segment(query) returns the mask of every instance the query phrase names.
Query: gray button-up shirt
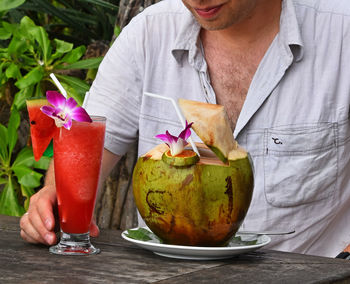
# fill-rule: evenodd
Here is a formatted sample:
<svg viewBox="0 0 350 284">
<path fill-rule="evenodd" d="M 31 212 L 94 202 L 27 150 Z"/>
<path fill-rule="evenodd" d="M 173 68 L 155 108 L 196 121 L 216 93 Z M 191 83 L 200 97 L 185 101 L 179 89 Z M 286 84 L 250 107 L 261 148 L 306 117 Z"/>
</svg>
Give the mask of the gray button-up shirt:
<svg viewBox="0 0 350 284">
<path fill-rule="evenodd" d="M 335 257 L 350 241 L 350 127 L 349 123 L 350 79 L 350 5 L 348 0 L 284 0 L 280 23 L 280 31 L 270 46 L 258 68 L 251 84 L 234 132 L 236 140 L 251 153 L 255 170 L 255 187 L 252 203 L 242 228 L 254 230 L 271 230 L 296 229 L 296 234 L 281 237 L 274 237 L 270 247 L 275 249 Z M 153 137 L 168 130 L 177 135 L 182 129 L 170 102 L 144 96 L 144 92 L 151 92 L 176 99 L 181 98 L 216 103 L 215 92 L 211 86 L 206 63 L 200 47 L 199 26 L 180 0 L 166 0 L 147 9 L 135 18 L 123 31 L 111 48 L 100 67 L 97 77 L 85 101 L 85 106 L 90 114 L 98 114 L 107 116 L 106 148 L 117 154 L 124 154 L 131 143 L 138 139 L 140 155 L 161 142 Z"/>
</svg>

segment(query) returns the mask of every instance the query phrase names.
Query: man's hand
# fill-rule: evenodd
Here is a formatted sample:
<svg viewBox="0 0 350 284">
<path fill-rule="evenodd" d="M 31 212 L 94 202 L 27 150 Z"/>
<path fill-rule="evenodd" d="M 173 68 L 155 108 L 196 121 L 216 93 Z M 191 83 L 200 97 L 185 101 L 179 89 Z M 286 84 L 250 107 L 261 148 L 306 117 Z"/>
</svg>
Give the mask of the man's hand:
<svg viewBox="0 0 350 284">
<path fill-rule="evenodd" d="M 27 213 L 23 215 L 20 221 L 21 233 L 21 237 L 26 241 L 30 243 L 41 243 L 49 245 L 54 245 L 57 241 L 56 235 L 54 230 L 55 228 L 55 221 L 54 210 L 56 206 L 56 193 L 54 185 L 48 185 L 43 188 L 37 193 L 32 196 L 30 200 L 30 204 Z M 99 235 L 99 230 L 96 224 L 95 220 L 93 220 L 90 227 L 90 236 L 95 237 Z"/>
<path fill-rule="evenodd" d="M 56 191 L 54 185 L 47 185 L 38 192 L 31 197 L 29 207 L 27 213 L 24 214 L 20 220 L 21 236 L 23 239 L 30 243 L 41 243 L 51 245 L 57 242 L 56 236 L 54 231 L 55 225 L 55 217 L 53 211 L 56 204 Z"/>
<path fill-rule="evenodd" d="M 55 217 L 54 212 L 56 208 L 57 202 L 55 182 L 53 162 L 52 161 L 47 172 L 45 180 L 45 186 L 39 191 L 31 197 L 29 207 L 27 213 L 20 219 L 21 236 L 24 240 L 30 243 L 41 243 L 49 245 L 54 245 L 57 241 L 55 230 Z M 101 175 L 100 184 L 102 183 L 120 158 L 120 157 L 105 149 L 103 154 Z M 93 218 L 90 228 L 90 236 L 95 237 L 99 235 L 99 230 L 94 219 Z"/>
</svg>

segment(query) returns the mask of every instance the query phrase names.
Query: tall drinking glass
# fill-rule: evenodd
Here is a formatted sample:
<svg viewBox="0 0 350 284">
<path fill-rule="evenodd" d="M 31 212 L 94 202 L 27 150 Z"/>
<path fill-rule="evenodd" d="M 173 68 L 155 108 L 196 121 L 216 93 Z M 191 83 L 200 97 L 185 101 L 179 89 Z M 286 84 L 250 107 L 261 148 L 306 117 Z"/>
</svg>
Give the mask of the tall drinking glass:
<svg viewBox="0 0 350 284">
<path fill-rule="evenodd" d="M 95 254 L 101 251 L 92 245 L 90 241 L 89 230 L 94 210 L 99 178 L 104 142 L 106 120 L 104 117 L 92 116 L 93 123 L 74 121 L 70 130 L 61 127 L 57 136 L 54 140 L 54 160 L 55 178 L 61 234 L 61 238 L 59 243 L 49 249 L 51 253 L 67 255 L 78 255 Z"/>
</svg>

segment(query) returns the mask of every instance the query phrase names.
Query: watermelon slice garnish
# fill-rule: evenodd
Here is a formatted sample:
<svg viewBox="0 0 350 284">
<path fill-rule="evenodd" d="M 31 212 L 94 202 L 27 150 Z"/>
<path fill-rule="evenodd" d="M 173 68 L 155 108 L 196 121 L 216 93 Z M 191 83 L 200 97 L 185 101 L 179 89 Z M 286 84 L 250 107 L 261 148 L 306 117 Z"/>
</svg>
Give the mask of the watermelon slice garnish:
<svg viewBox="0 0 350 284">
<path fill-rule="evenodd" d="M 30 132 L 34 157 L 37 162 L 40 159 L 53 138 L 57 130 L 54 120 L 43 113 L 40 108 L 45 105 L 50 105 L 46 98 L 34 98 L 36 99 L 27 100 L 26 102 L 29 115 L 30 127 Z"/>
</svg>

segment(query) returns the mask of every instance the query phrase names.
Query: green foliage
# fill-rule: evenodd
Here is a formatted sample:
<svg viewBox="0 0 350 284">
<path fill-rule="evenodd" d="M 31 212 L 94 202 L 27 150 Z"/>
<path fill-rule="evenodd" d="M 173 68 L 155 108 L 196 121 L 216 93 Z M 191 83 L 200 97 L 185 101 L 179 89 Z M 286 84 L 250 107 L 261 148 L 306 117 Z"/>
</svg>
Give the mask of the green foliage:
<svg viewBox="0 0 350 284">
<path fill-rule="evenodd" d="M 143 241 L 155 241 L 159 243 L 163 243 L 163 241 L 152 232 L 147 229 L 143 228 L 138 228 L 136 229 L 131 229 L 127 230 L 126 236 L 133 239 Z"/>
<path fill-rule="evenodd" d="M 26 0 L 1 0 L 0 3 L 0 11 L 6 11 L 6 12 L 11 9 L 13 9 L 23 4 Z"/>
<path fill-rule="evenodd" d="M 46 90 L 51 86 L 52 90 L 53 83 L 49 75 L 51 73 L 59 73 L 63 70 L 86 69 L 97 68 L 103 57 L 81 60 L 86 50 L 85 46 L 79 46 L 74 48 L 73 44 L 57 39 L 50 40 L 47 33 L 43 27 L 35 25 L 29 17 L 24 16 L 19 24 L 13 24 L 3 21 L 0 27 L 0 37 L 10 40 L 8 46 L 0 49 L 0 85 L 4 89 L 7 83 L 15 82 L 14 84 L 18 90 L 14 97 L 13 105 L 20 110 L 25 107 L 25 100 L 34 97 L 44 96 Z M 85 94 L 89 87 L 87 83 L 79 78 L 66 75 L 59 76 L 70 95 L 81 105 Z"/>
<path fill-rule="evenodd" d="M 0 214 L 20 216 L 27 210 L 30 196 L 34 194 L 36 190 L 42 186 L 43 174 L 48 167 L 51 159 L 44 155 L 37 163 L 30 147 L 19 145 L 18 130 L 20 123 L 20 111 L 25 112 L 25 101 L 30 98 L 44 96 L 46 91 L 57 89 L 49 75 L 54 73 L 68 93 L 72 97 L 81 105 L 85 94 L 90 87 L 86 80 L 92 80 L 103 57 L 86 59 L 82 59 L 86 51 L 86 45 L 97 39 L 111 40 L 114 28 L 117 33 L 119 29 L 114 27 L 117 8 L 110 0 L 75 0 L 71 1 L 59 0 L 0 0 L 0 102 L 7 102 L 11 108 L 10 116 L 7 126 L 0 123 Z M 83 69 L 87 70 L 85 79 L 85 72 L 75 72 Z"/>
<path fill-rule="evenodd" d="M 63 0 L 28 0 L 16 10 L 24 15 L 28 15 L 38 24 L 42 25 L 48 32 L 51 38 L 57 38 L 71 42 L 75 44 L 82 44 L 87 45 L 94 41 L 104 41 L 109 42 L 112 38 L 114 32 L 114 28 L 118 11 L 119 0 L 75 0 L 71 1 Z"/>
<path fill-rule="evenodd" d="M 20 124 L 20 116 L 16 107 L 13 106 L 7 127 L 1 124 L 0 125 L 0 185 L 5 186 L 0 194 L 0 214 L 20 216 L 27 210 L 30 196 L 34 193 L 34 189 L 40 185 L 43 174 L 39 170 L 47 170 L 50 161 L 50 158 L 43 156 L 37 163 L 34 159 L 33 153 L 31 149 L 27 147 L 23 148 L 15 157 L 12 157 L 14 148 L 18 140 L 18 136 L 17 132 Z M 24 203 L 19 201 L 24 199 Z"/>
</svg>

